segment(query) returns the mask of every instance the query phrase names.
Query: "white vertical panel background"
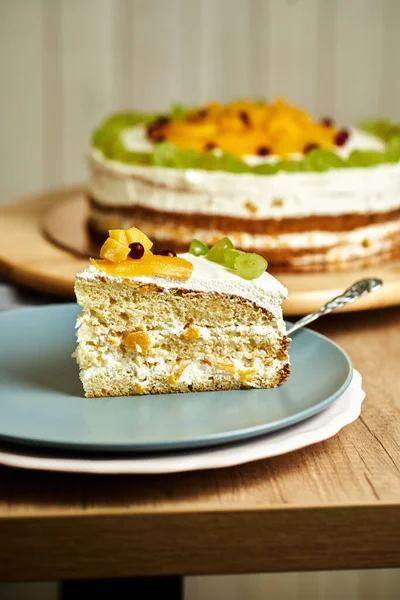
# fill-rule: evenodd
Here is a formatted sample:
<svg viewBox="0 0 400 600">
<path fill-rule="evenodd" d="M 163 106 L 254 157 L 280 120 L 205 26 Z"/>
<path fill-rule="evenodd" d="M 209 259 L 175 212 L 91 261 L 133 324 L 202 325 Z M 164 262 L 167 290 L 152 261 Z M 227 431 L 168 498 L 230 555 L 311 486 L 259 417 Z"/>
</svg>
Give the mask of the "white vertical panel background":
<svg viewBox="0 0 400 600">
<path fill-rule="evenodd" d="M 132 55 L 132 89 L 133 107 L 142 108 L 146 107 L 150 110 L 161 109 L 179 100 L 181 93 L 180 44 L 180 37 L 178 32 L 180 0 L 167 0 L 167 2 L 158 0 L 133 0 L 133 22 L 131 51 Z"/>
<path fill-rule="evenodd" d="M 336 117 L 344 123 L 357 121 L 361 115 L 368 117 L 377 113 L 380 107 L 380 91 L 382 83 L 382 58 L 384 2 L 377 0 L 337 0 L 336 41 L 336 66 L 334 77 L 337 83 L 335 96 L 336 104 Z"/>
<path fill-rule="evenodd" d="M 115 4 L 113 0 L 62 0 L 61 31 L 61 53 L 63 116 L 62 122 L 63 154 L 63 179 L 67 181 L 84 178 L 86 173 L 84 154 L 87 148 L 90 132 L 96 124 L 106 113 L 114 108 L 113 81 L 114 49 L 113 8 Z M 49 2 L 43 1 L 47 6 Z"/>
<path fill-rule="evenodd" d="M 317 60 L 318 52 L 323 52 L 323 48 L 317 48 L 318 0 L 287 0 L 283 1 L 269 0 L 264 22 L 259 25 L 266 28 L 266 38 L 267 42 L 263 56 L 267 66 L 267 88 L 269 97 L 284 96 L 287 100 L 298 104 L 315 114 L 316 104 Z"/>
<path fill-rule="evenodd" d="M 108 112 L 125 108 L 162 109 L 173 102 L 196 103 L 215 98 L 222 100 L 244 96 L 283 96 L 311 111 L 315 116 L 332 115 L 342 124 L 353 123 L 366 116 L 400 117 L 400 80 L 396 70 L 400 60 L 400 0 L 214 0 L 4 0 L 0 0 L 0 73 L 6 93 L 0 94 L 0 108 L 3 119 L 0 146 L 1 169 L 0 202 L 42 187 L 85 179 L 86 173 L 84 154 L 92 127 Z"/>
<path fill-rule="evenodd" d="M 42 48 L 43 22 L 44 24 L 42 2 L 17 0 L 13 2 L 0 2 L 0 79 L 2 86 L 0 97 L 1 130 L 0 141 L 0 198 L 5 199 L 40 187 L 44 181 L 44 172 L 42 146 L 43 116 L 42 108 L 43 96 L 43 82 L 44 78 Z"/>
</svg>

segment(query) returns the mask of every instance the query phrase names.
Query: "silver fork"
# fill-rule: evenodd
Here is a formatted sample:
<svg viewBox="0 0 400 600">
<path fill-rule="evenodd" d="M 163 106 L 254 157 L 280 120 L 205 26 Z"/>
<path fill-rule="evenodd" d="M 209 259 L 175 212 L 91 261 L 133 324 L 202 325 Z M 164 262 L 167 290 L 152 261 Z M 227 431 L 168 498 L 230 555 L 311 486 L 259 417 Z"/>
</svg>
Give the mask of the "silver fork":
<svg viewBox="0 0 400 600">
<path fill-rule="evenodd" d="M 287 331 L 287 336 L 302 328 L 319 318 L 331 312 L 356 301 L 370 293 L 378 290 L 382 287 L 383 281 L 376 278 L 367 278 L 359 281 L 355 283 L 342 294 L 334 298 L 324 305 L 316 312 L 308 314 L 290 326 Z"/>
</svg>

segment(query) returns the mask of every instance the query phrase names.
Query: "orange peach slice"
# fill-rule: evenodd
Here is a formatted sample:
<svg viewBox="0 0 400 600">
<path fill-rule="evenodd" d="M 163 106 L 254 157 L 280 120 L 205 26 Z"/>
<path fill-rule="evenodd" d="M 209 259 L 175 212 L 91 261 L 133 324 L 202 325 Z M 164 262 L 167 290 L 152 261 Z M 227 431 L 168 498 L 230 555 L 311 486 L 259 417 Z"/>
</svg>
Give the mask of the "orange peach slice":
<svg viewBox="0 0 400 600">
<path fill-rule="evenodd" d="M 188 261 L 179 257 L 172 257 L 148 254 L 145 254 L 141 259 L 137 260 L 130 259 L 117 263 L 110 262 L 109 260 L 100 260 L 90 259 L 95 268 L 110 275 L 121 277 L 136 277 L 143 276 L 167 278 L 182 280 L 186 280 L 191 277 L 193 270 L 193 265 Z"/>
<path fill-rule="evenodd" d="M 126 260 L 130 250 L 128 246 L 123 244 L 118 241 L 111 238 L 108 238 L 104 243 L 100 251 L 100 257 L 106 260 L 110 261 L 114 263 L 118 263 Z"/>
</svg>

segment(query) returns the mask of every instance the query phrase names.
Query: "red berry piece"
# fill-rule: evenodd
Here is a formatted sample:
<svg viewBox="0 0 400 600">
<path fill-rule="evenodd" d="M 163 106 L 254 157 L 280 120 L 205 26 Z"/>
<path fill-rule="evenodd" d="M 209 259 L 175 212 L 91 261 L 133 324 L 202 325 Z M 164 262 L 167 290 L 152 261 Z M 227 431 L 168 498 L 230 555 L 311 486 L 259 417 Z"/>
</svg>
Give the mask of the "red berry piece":
<svg viewBox="0 0 400 600">
<path fill-rule="evenodd" d="M 346 143 L 350 136 L 350 134 L 346 129 L 342 129 L 337 133 L 335 137 L 334 142 L 336 146 L 342 146 Z"/>
<path fill-rule="evenodd" d="M 332 118 L 328 117 L 325 117 L 320 120 L 320 122 L 321 124 L 327 127 L 331 127 L 334 126 L 334 121 Z"/>
<path fill-rule="evenodd" d="M 306 145 L 303 150 L 303 153 L 306 154 L 312 150 L 317 149 L 319 148 L 318 144 L 314 143 L 309 143 L 311 144 Z"/>
<path fill-rule="evenodd" d="M 139 259 L 143 257 L 144 253 L 144 248 L 142 244 L 138 242 L 134 242 L 129 245 L 130 250 L 129 255 L 130 258 L 135 259 Z"/>
<path fill-rule="evenodd" d="M 240 111 L 239 113 L 239 117 L 243 123 L 246 127 L 250 127 L 251 125 L 250 119 L 248 113 L 245 111 Z"/>
<path fill-rule="evenodd" d="M 271 149 L 266 146 L 261 146 L 256 150 L 257 155 L 262 156 L 267 156 L 271 154 Z"/>
<path fill-rule="evenodd" d="M 168 249 L 163 249 L 159 254 L 163 256 L 176 257 L 176 253 L 172 250 Z"/>
</svg>

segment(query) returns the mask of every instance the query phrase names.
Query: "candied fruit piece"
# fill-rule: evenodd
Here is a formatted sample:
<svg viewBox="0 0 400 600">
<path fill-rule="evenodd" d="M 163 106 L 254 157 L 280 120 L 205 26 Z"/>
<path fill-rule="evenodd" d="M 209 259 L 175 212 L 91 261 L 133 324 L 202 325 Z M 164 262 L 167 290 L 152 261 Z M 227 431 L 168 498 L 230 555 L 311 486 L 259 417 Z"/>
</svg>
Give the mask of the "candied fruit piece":
<svg viewBox="0 0 400 600">
<path fill-rule="evenodd" d="M 239 370 L 239 377 L 241 381 L 246 382 L 250 381 L 255 378 L 256 373 L 256 369 L 254 368 L 247 368 L 249 369 L 245 369 Z"/>
<path fill-rule="evenodd" d="M 187 367 L 192 362 L 189 360 L 180 359 L 177 363 L 173 371 L 167 378 L 167 380 L 169 384 L 174 386 L 176 385 L 183 374 L 183 373 Z"/>
<path fill-rule="evenodd" d="M 150 345 L 150 337 L 146 332 L 142 331 L 137 331 L 135 332 L 129 332 L 124 336 L 122 344 L 128 348 L 144 355 L 147 355 Z"/>
<path fill-rule="evenodd" d="M 200 337 L 200 332 L 198 328 L 194 326 L 190 326 L 186 328 L 184 332 L 183 337 L 188 340 L 199 339 Z"/>
<path fill-rule="evenodd" d="M 236 373 L 236 369 L 234 364 L 229 362 L 213 361 L 211 361 L 210 364 L 221 370 L 225 371 L 229 374 L 233 375 Z"/>
<path fill-rule="evenodd" d="M 100 257 L 114 263 L 118 263 L 124 261 L 127 257 L 129 253 L 129 247 L 126 245 L 112 238 L 108 238 L 104 243 L 100 251 Z"/>
<path fill-rule="evenodd" d="M 157 277 L 186 280 L 191 277 L 193 270 L 193 265 L 188 261 L 179 257 L 172 257 L 149 254 L 145 254 L 140 260 L 133 260 L 129 259 L 119 263 L 114 263 L 107 260 L 103 260 L 90 259 L 95 268 L 110 275 L 121 277 L 131 277 L 144 276 Z"/>
<path fill-rule="evenodd" d="M 119 243 L 127 245 L 126 235 L 125 234 L 125 230 L 121 229 L 117 229 L 113 230 L 109 230 L 109 237 L 119 242 Z"/>
</svg>

